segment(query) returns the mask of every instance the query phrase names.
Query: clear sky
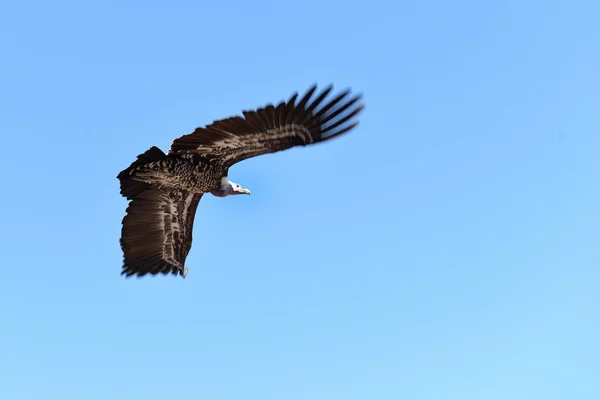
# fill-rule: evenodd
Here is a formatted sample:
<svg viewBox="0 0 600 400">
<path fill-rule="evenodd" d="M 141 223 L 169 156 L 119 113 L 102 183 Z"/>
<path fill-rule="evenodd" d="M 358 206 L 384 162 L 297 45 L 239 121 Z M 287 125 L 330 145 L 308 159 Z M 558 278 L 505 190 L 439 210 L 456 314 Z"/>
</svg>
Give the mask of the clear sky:
<svg viewBox="0 0 600 400">
<path fill-rule="evenodd" d="M 430 400 L 583 400 L 600 398 L 600 185 L 600 4 L 596 1 L 314 1 L 291 2 L 239 1 L 7 1 L 0 6 L 0 143 L 3 149 L 0 308 L 0 399 L 70 399 Z M 120 196 L 116 174 L 153 144 L 167 150 L 172 140 L 204 124 L 302 92 L 314 82 L 363 92 L 367 106 L 357 130 L 340 140 L 245 161 L 230 170 L 231 179 L 252 190 L 252 195 L 221 199 L 205 195 L 198 209 L 187 279 L 169 276 L 126 279 L 120 275 L 122 256 L 118 241 L 127 201 Z"/>
</svg>

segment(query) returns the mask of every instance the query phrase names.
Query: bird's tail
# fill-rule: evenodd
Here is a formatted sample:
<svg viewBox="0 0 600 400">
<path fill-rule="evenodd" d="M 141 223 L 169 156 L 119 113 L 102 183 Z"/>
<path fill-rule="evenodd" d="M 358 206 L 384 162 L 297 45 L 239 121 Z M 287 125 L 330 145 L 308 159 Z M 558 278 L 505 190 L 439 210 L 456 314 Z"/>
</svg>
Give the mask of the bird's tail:
<svg viewBox="0 0 600 400">
<path fill-rule="evenodd" d="M 150 186 L 146 183 L 138 181 L 132 178 L 131 172 L 138 167 L 149 163 L 166 159 L 166 154 L 155 145 L 142 154 L 138 155 L 136 160 L 127 168 L 120 172 L 117 177 L 120 181 L 120 191 L 122 195 L 128 199 L 132 199 Z"/>
</svg>

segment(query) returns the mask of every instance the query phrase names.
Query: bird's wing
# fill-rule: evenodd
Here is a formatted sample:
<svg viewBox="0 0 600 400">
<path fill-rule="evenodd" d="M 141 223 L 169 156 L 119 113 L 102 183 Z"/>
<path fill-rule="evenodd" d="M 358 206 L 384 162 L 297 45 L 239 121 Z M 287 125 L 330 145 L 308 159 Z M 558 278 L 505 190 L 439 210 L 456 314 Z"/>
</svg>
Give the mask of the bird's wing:
<svg viewBox="0 0 600 400">
<path fill-rule="evenodd" d="M 296 146 L 304 146 L 325 141 L 346 133 L 359 124 L 355 118 L 365 106 L 359 103 L 361 94 L 349 97 L 350 90 L 343 91 L 330 100 L 324 101 L 332 89 L 332 85 L 328 87 L 311 100 L 317 88 L 314 84 L 297 103 L 298 93 L 293 94 L 288 101 L 283 101 L 276 105 L 269 105 L 253 111 L 243 111 L 243 117 L 238 116 L 216 121 L 203 128 L 197 128 L 193 133 L 185 135 L 173 141 L 169 154 L 198 154 L 219 162 L 226 168 L 242 160 L 264 154 L 277 152 Z"/>
<path fill-rule="evenodd" d="M 149 273 L 153 275 L 162 274 L 186 275 L 185 261 L 192 244 L 192 232 L 196 211 L 202 195 L 181 190 L 173 189 L 159 189 L 155 187 L 150 187 L 137 195 L 130 203 L 122 223 L 122 233 L 120 241 L 124 256 L 123 270 L 121 274 L 143 276 Z"/>
</svg>

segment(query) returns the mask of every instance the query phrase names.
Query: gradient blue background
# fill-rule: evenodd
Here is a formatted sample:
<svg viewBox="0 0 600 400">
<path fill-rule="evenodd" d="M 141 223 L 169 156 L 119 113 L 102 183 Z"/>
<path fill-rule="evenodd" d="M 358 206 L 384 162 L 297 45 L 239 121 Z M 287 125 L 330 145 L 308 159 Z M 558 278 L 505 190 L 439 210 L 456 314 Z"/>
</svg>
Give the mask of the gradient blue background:
<svg viewBox="0 0 600 400">
<path fill-rule="evenodd" d="M 0 6 L 0 143 L 3 148 L 1 182 L 0 399 L 160 399 L 329 400 L 444 399 L 579 400 L 600 398 L 600 188 L 600 4 L 596 1 L 345 1 L 259 2 L 127 1 L 6 1 Z M 167 150 L 172 139 L 219 118 L 285 98 L 315 82 L 364 92 L 367 108 L 355 133 L 332 143 L 249 160 L 232 168 L 230 178 L 252 190 L 252 196 L 220 199 L 205 195 L 197 214 L 187 279 L 164 277 L 125 280 L 121 275 L 120 225 L 127 203 L 119 194 L 117 173 L 153 144 Z"/>
</svg>

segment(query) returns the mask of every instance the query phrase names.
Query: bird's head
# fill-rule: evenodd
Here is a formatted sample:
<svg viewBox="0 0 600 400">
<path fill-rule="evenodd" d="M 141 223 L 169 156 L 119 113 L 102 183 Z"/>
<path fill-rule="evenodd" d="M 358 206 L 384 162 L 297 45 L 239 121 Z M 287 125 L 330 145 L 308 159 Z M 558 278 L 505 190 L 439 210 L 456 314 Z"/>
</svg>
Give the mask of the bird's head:
<svg viewBox="0 0 600 400">
<path fill-rule="evenodd" d="M 236 195 L 243 194 L 250 195 L 251 193 L 249 189 L 244 188 L 238 184 L 233 182 L 229 182 L 230 184 L 229 195 Z"/>
</svg>

